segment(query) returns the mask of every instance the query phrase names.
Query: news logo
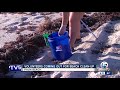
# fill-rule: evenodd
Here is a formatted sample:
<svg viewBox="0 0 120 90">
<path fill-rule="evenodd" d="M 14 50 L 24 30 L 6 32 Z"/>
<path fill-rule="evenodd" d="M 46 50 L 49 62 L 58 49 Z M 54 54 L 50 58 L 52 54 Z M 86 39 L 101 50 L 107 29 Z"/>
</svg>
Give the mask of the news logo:
<svg viewBox="0 0 120 90">
<path fill-rule="evenodd" d="M 98 72 L 97 74 L 102 75 L 112 75 L 112 71 L 111 73 L 110 68 L 108 68 L 108 63 L 104 61 L 100 63 L 100 67 L 97 68 Z"/>
<path fill-rule="evenodd" d="M 98 71 L 110 71 L 110 68 L 108 68 L 108 63 L 104 61 L 100 63 L 100 65 L 95 69 Z"/>
<path fill-rule="evenodd" d="M 9 71 L 21 71 L 22 67 L 21 65 L 10 65 L 9 67 Z"/>
<path fill-rule="evenodd" d="M 104 63 L 103 61 L 100 65 L 100 67 L 104 69 L 108 68 L 108 63 L 104 61 Z"/>
</svg>

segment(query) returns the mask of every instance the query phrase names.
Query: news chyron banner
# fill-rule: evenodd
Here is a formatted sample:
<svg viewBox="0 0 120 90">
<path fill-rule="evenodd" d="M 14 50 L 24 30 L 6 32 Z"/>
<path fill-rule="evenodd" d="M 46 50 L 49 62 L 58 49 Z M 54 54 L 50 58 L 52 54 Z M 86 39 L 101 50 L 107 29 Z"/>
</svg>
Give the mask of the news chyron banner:
<svg viewBox="0 0 120 90">
<path fill-rule="evenodd" d="M 86 65 L 72 64 L 60 64 L 58 65 L 10 65 L 9 68 L 11 71 L 95 71 L 96 69 L 96 65 Z"/>
<path fill-rule="evenodd" d="M 23 72 L 32 71 L 89 71 L 87 72 L 92 71 L 90 72 L 94 71 L 92 72 L 96 71 L 95 72 L 97 71 L 98 74 L 103 75 L 112 75 L 112 71 L 111 73 L 110 68 L 108 68 L 108 63 L 104 61 L 105 62 L 101 62 L 100 65 L 94 65 L 90 64 L 92 65 L 82 64 L 64 64 L 50 65 L 10 65 L 9 68 L 10 71 L 19 71 Z"/>
</svg>

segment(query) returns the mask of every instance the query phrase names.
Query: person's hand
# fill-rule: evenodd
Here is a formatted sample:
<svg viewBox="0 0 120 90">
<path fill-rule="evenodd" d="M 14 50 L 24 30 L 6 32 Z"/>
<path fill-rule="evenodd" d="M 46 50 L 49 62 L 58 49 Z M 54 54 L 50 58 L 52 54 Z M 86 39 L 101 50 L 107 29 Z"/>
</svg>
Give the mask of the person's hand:
<svg viewBox="0 0 120 90">
<path fill-rule="evenodd" d="M 58 35 L 63 35 L 65 33 L 67 25 L 61 25 L 61 26 L 58 32 Z"/>
</svg>

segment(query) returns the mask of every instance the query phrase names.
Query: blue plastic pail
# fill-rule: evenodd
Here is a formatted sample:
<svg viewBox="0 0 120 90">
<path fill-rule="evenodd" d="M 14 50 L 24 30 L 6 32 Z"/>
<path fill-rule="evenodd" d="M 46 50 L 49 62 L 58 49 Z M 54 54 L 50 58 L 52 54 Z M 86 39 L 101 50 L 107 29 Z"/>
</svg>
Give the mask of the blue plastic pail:
<svg viewBox="0 0 120 90">
<path fill-rule="evenodd" d="M 63 34 L 64 35 L 58 36 L 58 32 L 53 33 L 49 35 L 48 40 L 49 44 L 53 54 L 54 58 L 57 60 L 63 61 L 66 60 L 72 56 L 72 55 L 69 42 L 69 36 L 67 31 Z"/>
</svg>

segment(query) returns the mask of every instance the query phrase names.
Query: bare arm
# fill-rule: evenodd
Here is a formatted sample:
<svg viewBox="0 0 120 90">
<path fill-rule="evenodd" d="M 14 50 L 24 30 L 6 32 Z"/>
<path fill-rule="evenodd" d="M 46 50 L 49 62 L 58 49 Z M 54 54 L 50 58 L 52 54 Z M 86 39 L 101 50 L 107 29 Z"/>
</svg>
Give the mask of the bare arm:
<svg viewBox="0 0 120 90">
<path fill-rule="evenodd" d="M 66 32 L 66 27 L 68 23 L 69 19 L 69 12 L 62 12 L 62 23 L 58 33 L 60 35 L 64 34 L 65 30 Z"/>
</svg>

